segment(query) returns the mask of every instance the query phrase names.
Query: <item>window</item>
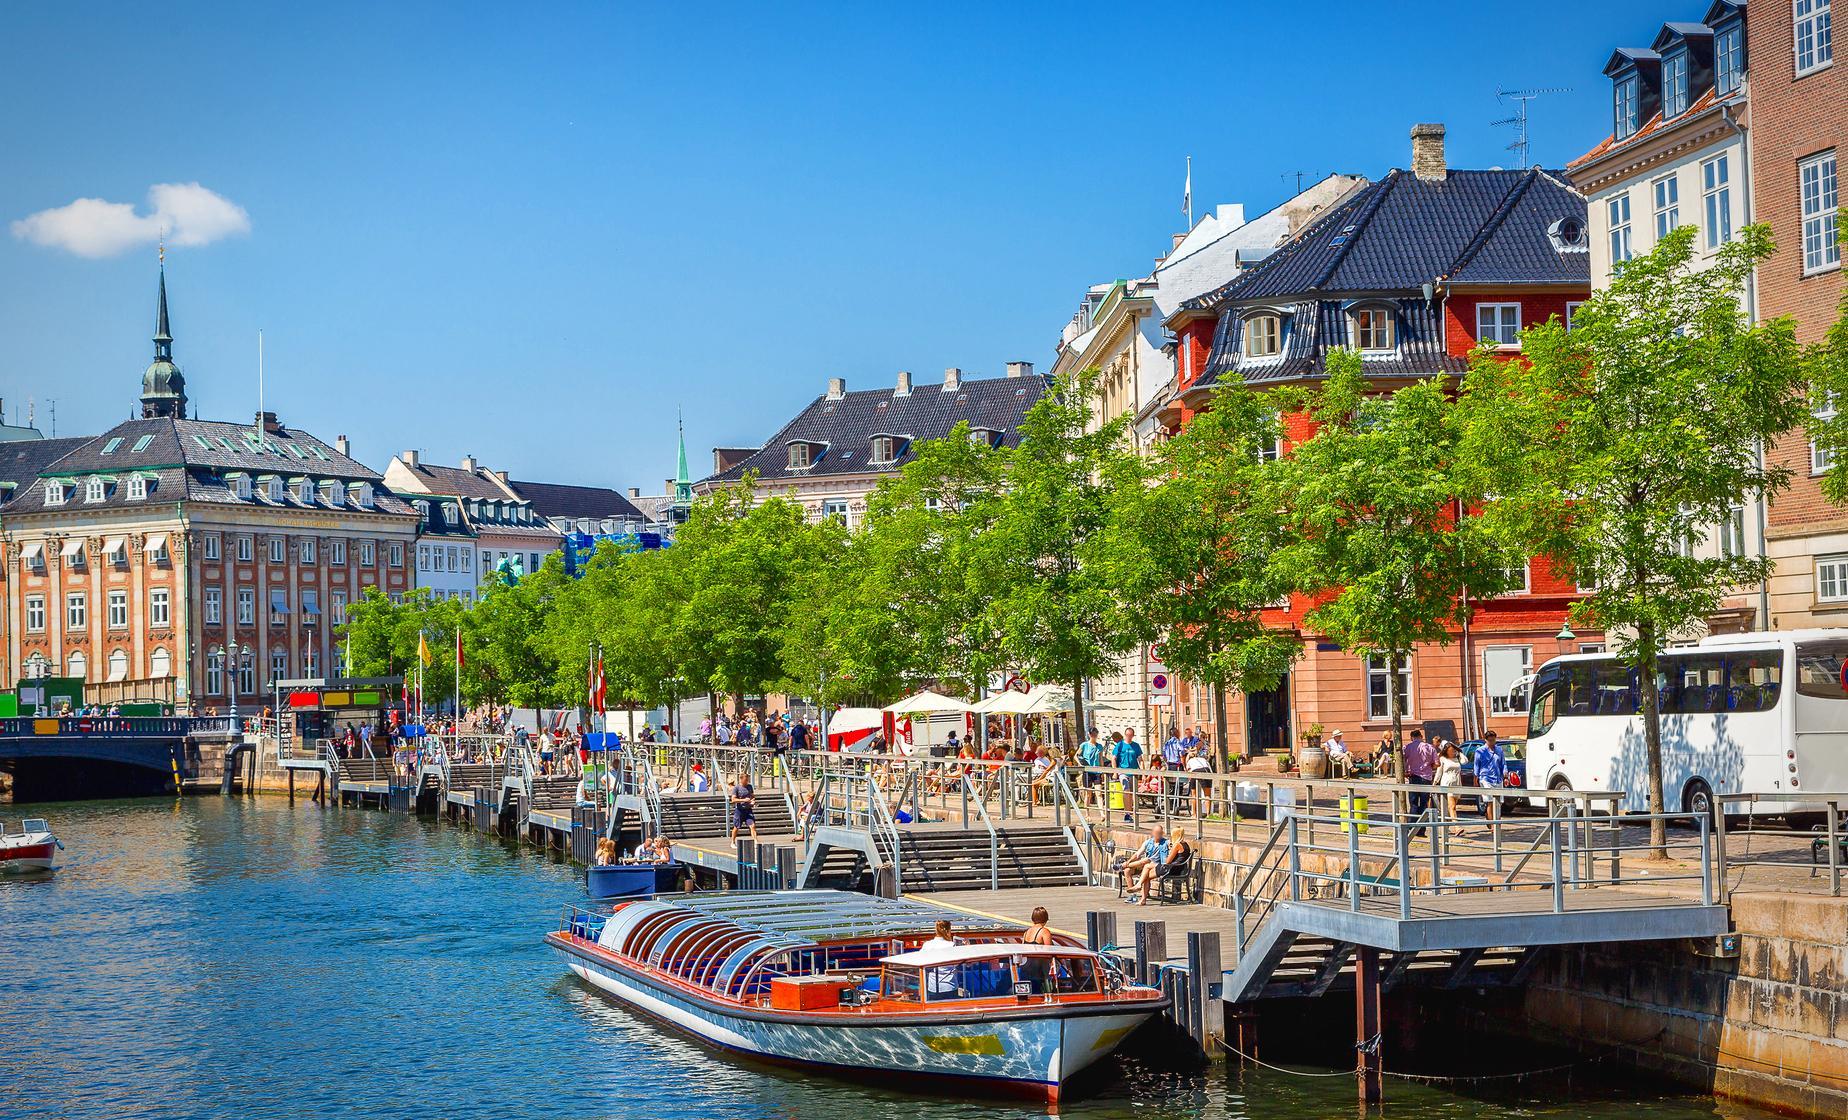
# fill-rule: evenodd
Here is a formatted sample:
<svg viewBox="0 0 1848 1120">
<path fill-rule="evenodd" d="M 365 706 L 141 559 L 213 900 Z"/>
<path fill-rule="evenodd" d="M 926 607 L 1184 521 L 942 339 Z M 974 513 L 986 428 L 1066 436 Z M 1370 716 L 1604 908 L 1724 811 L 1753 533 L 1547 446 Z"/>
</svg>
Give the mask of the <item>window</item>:
<svg viewBox="0 0 1848 1120">
<path fill-rule="evenodd" d="M 46 620 L 45 597 L 41 595 L 28 595 L 25 601 L 26 627 L 27 631 L 36 633 L 43 632 L 46 627 Z"/>
<path fill-rule="evenodd" d="M 359 545 L 359 563 L 363 566 L 371 566 L 375 565 L 376 549 L 375 543 L 371 541 L 362 541 Z"/>
<path fill-rule="evenodd" d="M 164 588 L 155 588 L 150 590 L 149 597 L 150 627 L 170 627 L 170 592 Z"/>
<path fill-rule="evenodd" d="M 286 541 L 282 536 L 271 537 L 268 543 L 269 561 L 273 564 L 281 564 L 286 562 Z"/>
<path fill-rule="evenodd" d="M 63 483 L 51 480 L 44 485 L 44 504 L 48 506 L 61 506 L 65 504 L 66 498 L 66 491 Z"/>
<path fill-rule="evenodd" d="M 1532 661 L 1532 647 L 1520 646 L 1490 646 L 1483 649 L 1483 686 L 1488 699 L 1490 714 L 1510 714 L 1524 709 L 1525 695 L 1513 695 L 1515 684 L 1530 673 Z"/>
<path fill-rule="evenodd" d="M 1655 235 L 1658 242 L 1664 239 L 1679 223 L 1678 190 L 1678 179 L 1673 173 L 1652 181 L 1651 187 L 1654 205 Z"/>
<path fill-rule="evenodd" d="M 298 553 L 300 564 L 311 565 L 316 562 L 317 550 L 317 544 L 315 538 L 305 538 L 298 542 Z"/>
<path fill-rule="evenodd" d="M 286 625 L 290 610 L 287 590 L 283 588 L 271 588 L 270 593 L 270 625 L 275 626 L 281 626 Z"/>
<path fill-rule="evenodd" d="M 373 493 L 370 483 L 360 483 L 354 489 L 354 499 L 356 504 L 362 508 L 370 508 L 373 503 Z"/>
<path fill-rule="evenodd" d="M 1662 60 L 1661 76 L 1664 120 L 1670 119 L 1686 111 L 1688 104 L 1688 55 L 1685 49 L 1666 54 Z"/>
<path fill-rule="evenodd" d="M 124 681 L 128 675 L 129 659 L 125 650 L 117 649 L 110 653 L 108 661 L 107 681 Z"/>
<path fill-rule="evenodd" d="M 204 620 L 207 625 L 219 625 L 222 618 L 222 591 L 217 588 L 207 588 L 204 592 L 203 600 Z"/>
<path fill-rule="evenodd" d="M 339 625 L 346 623 L 346 610 L 348 598 L 345 591 L 336 590 L 330 592 L 330 606 L 333 624 Z"/>
<path fill-rule="evenodd" d="M 242 535 L 237 540 L 236 558 L 240 561 L 248 562 L 253 559 L 253 538 L 248 535 Z"/>
<path fill-rule="evenodd" d="M 254 652 L 247 647 L 240 651 L 237 675 L 237 689 L 240 694 L 252 694 L 256 693 L 255 672 L 255 659 Z"/>
<path fill-rule="evenodd" d="M 227 481 L 231 486 L 234 494 L 239 500 L 248 500 L 252 497 L 251 481 L 248 475 L 240 473 L 234 473 L 226 475 Z"/>
<path fill-rule="evenodd" d="M 1610 228 L 1609 239 L 1611 262 L 1613 266 L 1632 259 L 1630 200 L 1627 194 L 1621 194 L 1609 200 L 1607 207 Z"/>
<path fill-rule="evenodd" d="M 1801 76 L 1829 65 L 1832 60 L 1832 0 L 1793 0 L 1793 14 L 1796 75 Z"/>
<path fill-rule="evenodd" d="M 206 690 L 209 695 L 222 695 L 224 686 L 224 654 L 222 650 L 214 649 L 208 652 L 206 659 Z"/>
<path fill-rule="evenodd" d="M 218 561 L 221 557 L 221 545 L 220 538 L 215 535 L 202 536 L 201 542 L 203 558 L 209 561 Z"/>
<path fill-rule="evenodd" d="M 110 629 L 126 629 L 128 625 L 128 602 L 127 591 L 109 591 L 107 602 L 107 622 Z"/>
<path fill-rule="evenodd" d="M 871 462 L 875 464 L 888 464 L 893 462 L 897 456 L 898 439 L 888 436 L 878 436 L 872 440 Z"/>
<path fill-rule="evenodd" d="M 441 570 L 454 572 L 460 570 L 456 546 L 446 546 L 443 551 Z"/>
<path fill-rule="evenodd" d="M 389 549 L 389 566 L 395 568 L 402 568 L 404 561 L 403 543 L 399 542 L 392 542 Z"/>
<path fill-rule="evenodd" d="M 464 545 L 459 551 L 460 570 L 465 573 L 472 572 L 473 554 L 473 549 Z"/>
<path fill-rule="evenodd" d="M 1806 274 L 1840 266 L 1840 246 L 1836 224 L 1838 210 L 1837 165 L 1837 152 L 1831 151 L 1804 160 L 1799 164 L 1804 270 Z"/>
<path fill-rule="evenodd" d="M 124 441 L 124 437 L 113 437 L 107 441 L 100 454 L 105 456 L 114 454 Z"/>
<path fill-rule="evenodd" d="M 302 662 L 304 676 L 310 678 L 316 677 L 318 672 L 318 652 L 312 643 L 304 648 Z"/>
<path fill-rule="evenodd" d="M 1245 325 L 1245 355 L 1249 357 L 1267 357 L 1279 354 L 1281 347 L 1281 318 L 1275 315 L 1260 315 L 1248 320 Z"/>
<path fill-rule="evenodd" d="M 70 655 L 68 659 L 67 675 L 79 679 L 87 679 L 87 659 L 82 652 L 75 652 Z"/>
<path fill-rule="evenodd" d="M 1615 82 L 1613 98 L 1614 132 L 1616 139 L 1622 140 L 1635 133 L 1640 123 L 1638 119 L 1639 99 L 1639 80 L 1633 73 Z"/>
<path fill-rule="evenodd" d="M 147 495 L 147 477 L 140 475 L 135 475 L 128 478 L 127 500 L 134 501 L 146 500 Z"/>
<path fill-rule="evenodd" d="M 268 480 L 266 488 L 268 498 L 274 502 L 279 503 L 284 500 L 284 481 L 278 477 L 273 477 Z"/>
<path fill-rule="evenodd" d="M 1374 720 L 1386 720 L 1392 717 L 1391 704 L 1388 692 L 1388 680 L 1390 675 L 1385 657 L 1369 657 L 1366 664 L 1368 703 L 1368 718 Z M 1397 684 L 1397 703 L 1402 715 L 1410 715 L 1411 666 L 1409 657 L 1400 667 Z"/>
<path fill-rule="evenodd" d="M 1817 599 L 1827 602 L 1848 601 L 1848 556 L 1820 557 L 1817 562 Z"/>
<path fill-rule="evenodd" d="M 1714 249 L 1732 239 L 1732 223 L 1730 201 L 1730 167 L 1728 155 L 1722 154 L 1702 162 L 1701 168 L 1705 225 L 1705 244 L 1708 249 Z"/>
<path fill-rule="evenodd" d="M 1503 583 L 1506 589 L 1499 594 L 1520 594 L 1530 591 L 1530 571 L 1528 562 L 1524 559 L 1503 569 Z"/>
<path fill-rule="evenodd" d="M 275 649 L 271 651 L 270 662 L 270 681 L 275 681 L 287 679 L 289 670 L 289 658 L 288 651 L 284 649 Z"/>
<path fill-rule="evenodd" d="M 301 605 L 304 625 L 317 625 L 320 620 L 320 613 L 318 601 L 318 591 L 310 589 L 304 589 L 301 593 Z"/>
<path fill-rule="evenodd" d="M 1394 347 L 1392 314 L 1389 310 L 1378 308 L 1369 308 L 1356 311 L 1353 318 L 1356 346 L 1363 351 L 1379 351 L 1390 350 Z"/>
<path fill-rule="evenodd" d="M 492 570 L 494 566 L 493 553 L 487 550 L 482 550 L 480 558 L 480 568 L 484 573 Z"/>
<path fill-rule="evenodd" d="M 1735 558 L 1745 555 L 1746 506 L 1742 503 L 1733 505 L 1719 525 L 1718 540 L 1720 555 L 1725 558 Z"/>
<path fill-rule="evenodd" d="M 528 573 L 537 573 L 541 566 L 541 562 L 540 553 L 528 553 Z"/>
<path fill-rule="evenodd" d="M 831 518 L 843 525 L 849 525 L 849 506 L 846 500 L 835 499 L 824 501 L 822 509 L 823 519 Z"/>
<path fill-rule="evenodd" d="M 104 501 L 107 495 L 107 485 L 104 479 L 97 477 L 92 477 L 86 483 L 84 499 L 86 503 L 94 503 Z"/>
<path fill-rule="evenodd" d="M 154 650 L 150 657 L 150 678 L 163 678 L 172 676 L 171 654 L 163 647 Z"/>
<path fill-rule="evenodd" d="M 331 565 L 345 565 L 347 548 L 345 540 L 335 539 L 329 541 L 328 554 L 328 560 Z"/>
<path fill-rule="evenodd" d="M 241 588 L 236 591 L 236 601 L 237 605 L 236 620 L 238 624 L 247 625 L 254 625 L 255 613 L 255 589 Z"/>
<path fill-rule="evenodd" d="M 322 499 L 331 507 L 338 507 L 343 504 L 344 496 L 344 489 L 341 484 L 335 481 L 323 481 L 321 488 Z"/>
<path fill-rule="evenodd" d="M 812 451 L 811 446 L 805 443 L 791 443 L 788 448 L 788 461 L 787 465 L 789 469 L 801 469 L 809 467 L 812 463 Z"/>
<path fill-rule="evenodd" d="M 83 629 L 87 624 L 87 615 L 86 596 L 82 593 L 72 593 L 67 596 L 67 620 L 66 625 L 68 629 L 77 630 Z"/>
<path fill-rule="evenodd" d="M 1740 86 L 1744 71 L 1743 40 L 1743 24 L 1735 24 L 1717 32 L 1714 41 L 1714 69 L 1716 90 L 1722 96 L 1732 93 Z"/>
<path fill-rule="evenodd" d="M 1584 305 L 1584 301 L 1567 301 L 1565 308 L 1565 327 L 1569 332 L 1574 328 L 1576 315 L 1579 309 Z"/>
<path fill-rule="evenodd" d="M 1478 341 L 1504 347 L 1519 347 L 1519 341 L 1521 304 L 1515 303 L 1484 303 L 1477 306 Z"/>
<path fill-rule="evenodd" d="M 139 437 L 131 450 L 136 453 L 144 451 L 150 446 L 155 436 L 150 433 Z"/>
<path fill-rule="evenodd" d="M 1812 439 L 1810 445 L 1811 475 L 1824 473 L 1833 465 L 1834 454 L 1832 450 L 1821 446 L 1818 442 Z M 1832 420 L 1836 415 L 1835 401 L 1833 395 L 1824 395 L 1813 410 L 1813 416 L 1818 420 L 1825 421 Z"/>
</svg>

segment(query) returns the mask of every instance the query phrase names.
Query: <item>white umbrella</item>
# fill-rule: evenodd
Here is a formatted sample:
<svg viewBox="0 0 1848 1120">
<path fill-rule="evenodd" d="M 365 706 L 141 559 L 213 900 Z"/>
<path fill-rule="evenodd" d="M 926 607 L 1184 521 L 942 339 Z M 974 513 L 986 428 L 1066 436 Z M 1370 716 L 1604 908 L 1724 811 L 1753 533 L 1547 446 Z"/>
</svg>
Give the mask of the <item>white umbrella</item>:
<svg viewBox="0 0 1848 1120">
<path fill-rule="evenodd" d="M 1051 685 L 1039 685 L 1027 694 L 1027 706 L 1024 710 L 1025 714 L 1051 714 L 1073 711 L 1072 693 Z M 1119 706 L 1103 700 L 1090 700 L 1085 705 L 1087 712 L 1116 712 L 1122 710 Z"/>
<path fill-rule="evenodd" d="M 972 710 L 972 704 L 927 689 L 887 706 L 883 711 L 903 715 L 948 712 L 964 712 Z"/>
<path fill-rule="evenodd" d="M 972 709 L 979 713 L 1001 715 L 1019 715 L 1028 713 L 1032 702 L 1029 694 L 1011 690 L 1003 690 L 975 704 Z"/>
</svg>

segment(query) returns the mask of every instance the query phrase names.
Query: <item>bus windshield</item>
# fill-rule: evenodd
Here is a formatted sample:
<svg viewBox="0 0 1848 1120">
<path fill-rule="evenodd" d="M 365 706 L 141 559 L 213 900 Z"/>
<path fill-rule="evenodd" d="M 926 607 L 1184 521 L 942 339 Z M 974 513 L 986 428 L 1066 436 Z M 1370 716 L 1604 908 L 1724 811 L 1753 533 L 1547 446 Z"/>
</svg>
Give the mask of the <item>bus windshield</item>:
<svg viewBox="0 0 1848 1120">
<path fill-rule="evenodd" d="M 1848 688 L 1845 688 L 1842 674 L 1844 658 L 1848 656 L 1848 639 L 1799 644 L 1796 651 L 1798 691 L 1800 695 L 1835 700 L 1848 699 Z"/>
</svg>

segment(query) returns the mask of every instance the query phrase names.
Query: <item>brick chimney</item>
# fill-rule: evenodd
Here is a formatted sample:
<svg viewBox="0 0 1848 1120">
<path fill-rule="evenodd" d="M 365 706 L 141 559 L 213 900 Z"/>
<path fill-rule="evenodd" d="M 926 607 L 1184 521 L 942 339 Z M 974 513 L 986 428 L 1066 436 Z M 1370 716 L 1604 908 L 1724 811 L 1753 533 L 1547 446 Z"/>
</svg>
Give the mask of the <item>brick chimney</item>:
<svg viewBox="0 0 1848 1120">
<path fill-rule="evenodd" d="M 639 487 L 628 487 L 628 497 L 631 499 L 638 499 L 641 495 Z"/>
<path fill-rule="evenodd" d="M 278 434 L 283 430 L 275 413 L 268 411 L 261 411 L 256 414 L 256 422 L 263 432 L 270 434 Z"/>
<path fill-rule="evenodd" d="M 1447 175 L 1444 141 L 1446 129 L 1442 123 L 1421 123 L 1413 126 L 1410 132 L 1412 143 L 1412 161 L 1411 168 L 1417 179 L 1429 181 L 1444 181 Z"/>
<path fill-rule="evenodd" d="M 943 392 L 951 393 L 960 391 L 961 372 L 960 367 L 949 367 L 944 370 L 943 387 Z"/>
<path fill-rule="evenodd" d="M 1019 378 L 1033 376 L 1033 363 L 1028 361 L 1011 361 L 1006 364 L 1007 378 Z"/>
<path fill-rule="evenodd" d="M 337 453 L 345 457 L 351 457 L 350 444 L 347 436 L 342 434 L 337 436 L 334 447 Z"/>
<path fill-rule="evenodd" d="M 405 463 L 406 466 L 414 469 L 419 466 L 419 452 L 413 449 L 404 451 L 401 456 L 401 460 Z"/>
<path fill-rule="evenodd" d="M 463 471 L 473 474 L 478 470 L 478 461 L 471 455 L 465 455 L 461 460 L 460 466 Z"/>
<path fill-rule="evenodd" d="M 843 399 L 846 391 L 845 386 L 845 379 L 840 377 L 833 377 L 828 380 L 827 400 L 839 400 Z"/>
<path fill-rule="evenodd" d="M 908 397 L 912 390 L 912 374 L 908 371 L 900 371 L 897 375 L 894 397 Z"/>
</svg>

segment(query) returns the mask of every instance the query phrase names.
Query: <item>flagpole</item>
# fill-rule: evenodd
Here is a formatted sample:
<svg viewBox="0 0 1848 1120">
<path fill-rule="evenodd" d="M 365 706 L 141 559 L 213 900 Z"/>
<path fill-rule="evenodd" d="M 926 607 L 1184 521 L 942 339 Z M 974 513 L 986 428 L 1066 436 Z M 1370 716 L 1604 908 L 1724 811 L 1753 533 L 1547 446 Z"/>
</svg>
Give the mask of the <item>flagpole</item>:
<svg viewBox="0 0 1848 1120">
<path fill-rule="evenodd" d="M 1189 231 L 1193 228 L 1194 220 L 1194 211 L 1191 193 L 1191 155 L 1186 157 L 1186 177 L 1184 193 L 1184 201 Z"/>
<path fill-rule="evenodd" d="M 455 717 L 458 736 L 460 732 L 462 710 L 460 706 L 460 676 L 462 669 L 462 637 L 459 622 L 456 631 L 455 688 Z"/>
</svg>

